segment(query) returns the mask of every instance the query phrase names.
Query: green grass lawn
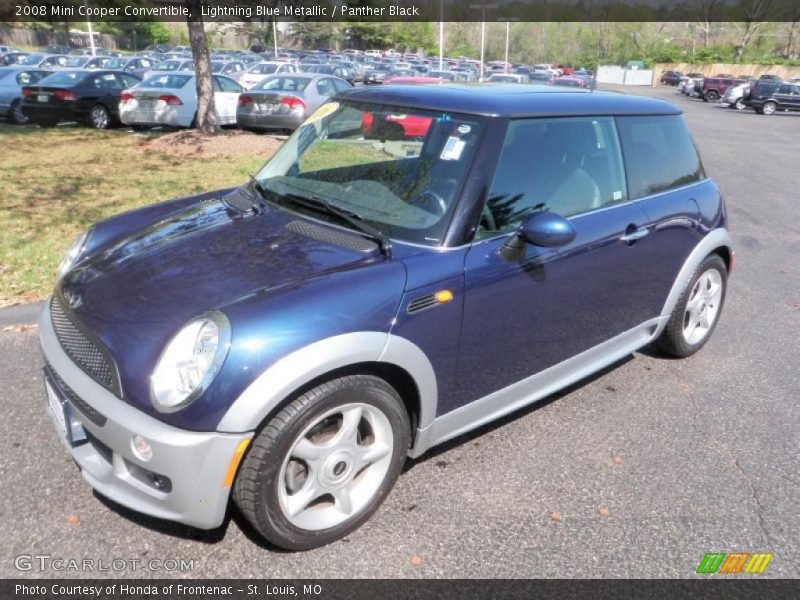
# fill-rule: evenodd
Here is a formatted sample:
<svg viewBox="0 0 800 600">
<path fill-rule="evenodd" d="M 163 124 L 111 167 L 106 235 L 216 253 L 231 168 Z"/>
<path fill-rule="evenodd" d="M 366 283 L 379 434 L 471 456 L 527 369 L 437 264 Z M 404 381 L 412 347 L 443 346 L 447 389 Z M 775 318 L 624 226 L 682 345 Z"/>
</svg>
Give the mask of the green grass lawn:
<svg viewBox="0 0 800 600">
<path fill-rule="evenodd" d="M 185 153 L 167 154 L 140 149 L 141 137 L 122 131 L 96 131 L 81 127 L 63 127 L 46 130 L 0 124 L 0 271 L 0 306 L 42 298 L 49 294 L 54 282 L 54 275 L 62 253 L 79 233 L 95 222 L 111 215 L 150 203 L 241 183 L 264 162 L 265 157 L 252 155 L 213 158 Z"/>
</svg>

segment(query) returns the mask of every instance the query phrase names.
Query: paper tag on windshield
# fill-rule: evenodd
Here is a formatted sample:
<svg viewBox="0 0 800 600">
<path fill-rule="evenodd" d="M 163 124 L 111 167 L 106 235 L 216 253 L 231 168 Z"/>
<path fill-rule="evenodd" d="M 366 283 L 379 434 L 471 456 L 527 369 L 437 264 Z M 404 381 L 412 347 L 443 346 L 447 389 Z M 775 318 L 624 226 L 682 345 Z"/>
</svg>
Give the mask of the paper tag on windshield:
<svg viewBox="0 0 800 600">
<path fill-rule="evenodd" d="M 316 122 L 328 116 L 337 110 L 339 106 L 339 102 L 329 102 L 319 107 L 313 114 L 309 116 L 303 124 L 304 125 Z"/>
<path fill-rule="evenodd" d="M 441 160 L 459 160 L 463 152 L 465 146 L 465 142 L 457 137 L 451 135 L 447 140 L 440 156 Z"/>
</svg>

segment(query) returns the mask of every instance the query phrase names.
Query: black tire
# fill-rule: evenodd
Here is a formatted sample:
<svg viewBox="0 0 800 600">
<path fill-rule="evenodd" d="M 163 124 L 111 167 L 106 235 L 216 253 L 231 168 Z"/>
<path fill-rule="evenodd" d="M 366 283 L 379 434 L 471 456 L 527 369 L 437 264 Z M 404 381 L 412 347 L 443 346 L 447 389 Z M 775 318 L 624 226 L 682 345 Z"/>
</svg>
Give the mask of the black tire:
<svg viewBox="0 0 800 600">
<path fill-rule="evenodd" d="M 715 90 L 711 90 L 707 92 L 706 92 L 704 96 L 704 100 L 708 102 L 712 102 L 713 103 L 718 101 L 719 99 L 719 94 Z"/>
<path fill-rule="evenodd" d="M 266 540 L 275 545 L 290 550 L 307 550 L 325 545 L 342 538 L 361 526 L 378 508 L 392 488 L 403 468 L 410 441 L 410 423 L 404 404 L 395 389 L 382 379 L 366 375 L 351 375 L 332 380 L 316 387 L 296 398 L 269 421 L 254 439 L 234 484 L 233 498 L 243 515 Z M 338 525 L 324 529 L 303 529 L 290 522 L 280 505 L 279 486 L 285 485 L 280 476 L 283 466 L 297 439 L 311 425 L 329 411 L 353 402 L 367 404 L 378 409 L 388 420 L 393 434 L 392 453 L 388 469 L 377 489 L 362 508 Z"/>
<path fill-rule="evenodd" d="M 743 110 L 747 108 L 747 106 L 745 102 L 742 98 L 738 98 L 733 104 L 732 107 L 736 110 Z"/>
<path fill-rule="evenodd" d="M 727 288 L 727 271 L 726 264 L 718 254 L 711 254 L 703 260 L 691 277 L 688 284 L 681 295 L 665 328 L 657 342 L 659 349 L 665 353 L 675 357 L 684 358 L 692 355 L 701 349 L 712 335 L 723 309 Z M 708 330 L 700 340 L 692 344 L 687 341 L 684 335 L 684 321 L 688 304 L 695 286 L 700 277 L 711 269 L 719 273 L 722 285 L 722 292 L 713 321 Z"/>
<path fill-rule="evenodd" d="M 91 108 L 87 119 L 90 126 L 95 129 L 102 130 L 110 128 L 113 123 L 113 118 L 109 110 L 101 104 L 97 104 Z"/>
<path fill-rule="evenodd" d="M 8 118 L 10 122 L 14 124 L 21 125 L 28 123 L 29 121 L 28 117 L 26 117 L 22 111 L 21 106 L 20 100 L 14 100 L 11 105 L 8 112 Z"/>
<path fill-rule="evenodd" d="M 761 112 L 766 115 L 771 115 L 777 112 L 777 103 L 773 101 L 766 101 L 762 107 Z"/>
</svg>

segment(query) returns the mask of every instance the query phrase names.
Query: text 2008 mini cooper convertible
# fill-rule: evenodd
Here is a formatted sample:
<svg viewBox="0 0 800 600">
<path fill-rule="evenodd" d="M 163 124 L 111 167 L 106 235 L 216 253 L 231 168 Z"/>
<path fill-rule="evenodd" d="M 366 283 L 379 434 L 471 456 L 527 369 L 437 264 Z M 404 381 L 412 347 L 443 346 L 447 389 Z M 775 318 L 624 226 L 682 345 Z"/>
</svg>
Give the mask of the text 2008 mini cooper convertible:
<svg viewBox="0 0 800 600">
<path fill-rule="evenodd" d="M 265 539 L 288 549 L 308 549 L 339 539 L 366 521 L 390 491 L 408 457 L 555 392 L 655 340 L 669 354 L 688 357 L 705 344 L 719 319 L 733 257 L 721 192 L 706 174 L 677 107 L 642 97 L 549 88 L 461 87 L 454 85 L 349 90 L 315 112 L 248 183 L 242 187 L 163 202 L 108 219 L 90 228 L 68 251 L 40 325 L 49 408 L 85 479 L 100 493 L 137 511 L 203 528 L 222 524 L 230 496 Z"/>
</svg>

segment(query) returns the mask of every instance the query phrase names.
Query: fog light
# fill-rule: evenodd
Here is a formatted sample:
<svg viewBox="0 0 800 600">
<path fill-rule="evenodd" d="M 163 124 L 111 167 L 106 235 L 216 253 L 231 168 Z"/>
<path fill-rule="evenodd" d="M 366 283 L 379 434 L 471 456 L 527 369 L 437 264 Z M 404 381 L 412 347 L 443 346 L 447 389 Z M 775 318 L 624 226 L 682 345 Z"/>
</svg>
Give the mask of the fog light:
<svg viewBox="0 0 800 600">
<path fill-rule="evenodd" d="M 132 439 L 131 444 L 134 455 L 141 460 L 148 463 L 152 458 L 153 454 L 152 449 L 148 442 L 140 435 L 135 435 Z"/>
</svg>

